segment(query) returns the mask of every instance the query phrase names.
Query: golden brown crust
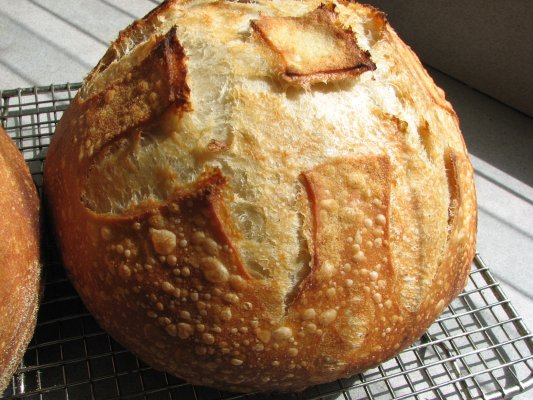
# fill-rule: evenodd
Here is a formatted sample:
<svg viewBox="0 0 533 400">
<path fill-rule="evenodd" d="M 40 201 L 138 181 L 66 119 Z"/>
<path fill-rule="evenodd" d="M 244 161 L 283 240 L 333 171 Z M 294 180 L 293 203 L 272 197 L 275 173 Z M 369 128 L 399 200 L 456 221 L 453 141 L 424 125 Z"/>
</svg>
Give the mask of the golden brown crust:
<svg viewBox="0 0 533 400">
<path fill-rule="evenodd" d="M 237 391 L 270 390 L 296 390 L 358 372 L 382 362 L 413 342 L 463 287 L 474 251 L 476 210 L 472 171 L 453 110 L 411 51 L 398 38 L 381 13 L 356 3 L 307 1 L 199 2 L 170 2 L 123 32 L 114 47 L 133 41 L 134 46 L 101 61 L 59 124 L 47 157 L 45 185 L 68 272 L 88 308 L 112 336 L 151 365 L 196 383 Z M 313 44 L 308 35 L 313 29 L 328 61 L 307 52 L 300 66 L 290 60 Z M 303 29 L 302 39 L 294 49 L 287 45 L 296 29 Z M 138 86 L 147 86 L 159 101 L 154 102 Z M 285 84 L 298 74 L 298 86 Z"/>
<path fill-rule="evenodd" d="M 27 166 L 18 150 L 4 131 L 0 127 L 0 238 L 0 257 L 2 261 L 0 268 L 0 394 L 5 389 L 12 375 L 16 369 L 33 334 L 36 321 L 40 288 L 39 237 L 39 199 Z"/>
</svg>

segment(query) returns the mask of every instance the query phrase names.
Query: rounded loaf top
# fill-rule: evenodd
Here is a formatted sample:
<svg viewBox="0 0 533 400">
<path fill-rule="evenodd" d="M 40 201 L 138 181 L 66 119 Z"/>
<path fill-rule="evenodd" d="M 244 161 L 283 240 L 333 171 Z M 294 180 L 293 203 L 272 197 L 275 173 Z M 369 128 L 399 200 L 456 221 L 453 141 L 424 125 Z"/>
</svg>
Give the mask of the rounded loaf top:
<svg viewBox="0 0 533 400">
<path fill-rule="evenodd" d="M 476 209 L 472 170 L 454 111 L 410 49 L 401 41 L 380 12 L 370 7 L 345 1 L 168 1 L 123 31 L 87 79 L 55 132 L 47 157 L 45 183 L 67 269 L 89 310 L 112 336 L 152 366 L 199 384 L 238 391 L 293 390 L 351 375 L 382 362 L 416 340 L 464 286 L 475 247 Z"/>
</svg>

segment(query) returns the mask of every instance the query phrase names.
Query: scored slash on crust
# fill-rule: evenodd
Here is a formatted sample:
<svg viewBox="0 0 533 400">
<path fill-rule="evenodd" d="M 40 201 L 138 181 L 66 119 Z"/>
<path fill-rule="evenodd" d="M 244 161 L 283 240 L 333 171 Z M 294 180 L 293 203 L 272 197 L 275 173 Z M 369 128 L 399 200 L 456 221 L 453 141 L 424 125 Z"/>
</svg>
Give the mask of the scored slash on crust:
<svg viewBox="0 0 533 400">
<path fill-rule="evenodd" d="M 89 141 L 80 150 L 80 160 L 86 155 L 90 157 L 98 152 L 102 146 L 136 128 L 146 125 L 173 106 L 177 112 L 184 112 L 190 110 L 190 90 L 186 82 L 187 69 L 185 64 L 186 56 L 183 48 L 176 35 L 175 27 L 157 39 L 148 56 L 123 77 L 109 83 L 105 89 L 94 94 L 80 104 L 84 111 L 78 121 L 72 122 L 78 125 L 72 128 L 83 130 L 90 130 L 94 133 Z"/>
<path fill-rule="evenodd" d="M 369 70 L 375 70 L 376 66 L 372 61 L 369 53 L 361 50 L 358 46 L 353 31 L 343 28 L 338 21 L 334 4 L 324 5 L 301 17 L 277 17 L 261 16 L 259 20 L 251 20 L 251 27 L 279 57 L 282 69 L 282 76 L 286 81 L 307 85 L 311 83 L 342 79 L 352 76 L 357 76 Z"/>
</svg>

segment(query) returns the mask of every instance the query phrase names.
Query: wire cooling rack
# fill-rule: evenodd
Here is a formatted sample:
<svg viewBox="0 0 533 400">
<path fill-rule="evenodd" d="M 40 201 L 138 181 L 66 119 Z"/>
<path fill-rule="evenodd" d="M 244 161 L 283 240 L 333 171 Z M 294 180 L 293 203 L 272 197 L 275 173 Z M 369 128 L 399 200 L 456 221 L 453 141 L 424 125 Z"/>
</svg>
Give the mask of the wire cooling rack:
<svg viewBox="0 0 533 400">
<path fill-rule="evenodd" d="M 393 359 L 376 368 L 348 379 L 314 387 L 301 393 L 280 395 L 247 395 L 227 393 L 192 385 L 169 375 L 152 370 L 108 336 L 89 314 L 66 277 L 50 231 L 45 231 L 44 239 L 46 283 L 35 334 L 19 368 L 2 398 L 31 399 L 175 399 L 184 400 L 247 399 L 251 400 L 274 399 L 412 399 L 499 399 L 511 397 L 533 386 L 533 338 L 483 261 L 476 255 L 466 289 L 444 312 L 420 340 Z M 23 154 L 41 191 L 43 166 L 48 146 L 56 124 L 79 88 L 80 83 L 0 91 L 0 120 L 3 127 L 14 140 Z"/>
</svg>

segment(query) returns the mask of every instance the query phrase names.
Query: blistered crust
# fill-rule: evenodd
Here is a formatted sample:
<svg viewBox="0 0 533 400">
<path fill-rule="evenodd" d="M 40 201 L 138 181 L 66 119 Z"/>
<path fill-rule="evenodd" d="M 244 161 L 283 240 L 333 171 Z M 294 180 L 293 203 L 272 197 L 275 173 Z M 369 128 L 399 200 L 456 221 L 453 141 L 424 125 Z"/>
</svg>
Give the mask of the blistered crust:
<svg viewBox="0 0 533 400">
<path fill-rule="evenodd" d="M 33 334 L 36 322 L 41 283 L 40 285 L 39 216 L 39 199 L 28 169 L 20 153 L 4 131 L 0 127 L 0 199 L 0 235 L 1 239 L 0 244 L 0 311 L 0 394 L 6 388 L 11 377 L 15 371 Z"/>
<path fill-rule="evenodd" d="M 472 171 L 453 111 L 410 50 L 402 43 L 380 13 L 359 4 L 315 1 L 274 3 L 268 1 L 250 2 L 169 2 L 123 32 L 106 57 L 90 75 L 85 87 L 65 114 L 55 134 L 45 169 L 45 185 L 67 269 L 89 310 L 113 337 L 154 367 L 196 383 L 236 391 L 295 390 L 354 374 L 388 359 L 417 339 L 464 285 L 474 252 L 476 210 Z M 131 157 L 116 156 L 116 169 L 127 171 L 133 158 L 157 165 L 159 179 L 140 182 L 149 195 L 105 213 L 98 208 L 99 196 L 89 196 L 86 185 L 98 186 L 97 168 L 104 158 L 110 163 L 122 141 Z M 298 47 L 309 42 L 309 30 L 316 32 L 327 60 L 316 59 Z M 115 182 L 125 193 L 142 178 L 126 172 Z M 302 38 L 291 48 L 288 37 L 299 28 Z M 165 179 L 171 189 L 159 192 L 150 187 Z M 165 161 L 151 153 L 156 145 L 166 149 Z M 264 269 L 260 274 L 250 266 L 254 262 Z M 116 51 L 131 40 L 131 48 Z M 293 62 L 299 53 L 302 63 Z"/>
</svg>

